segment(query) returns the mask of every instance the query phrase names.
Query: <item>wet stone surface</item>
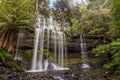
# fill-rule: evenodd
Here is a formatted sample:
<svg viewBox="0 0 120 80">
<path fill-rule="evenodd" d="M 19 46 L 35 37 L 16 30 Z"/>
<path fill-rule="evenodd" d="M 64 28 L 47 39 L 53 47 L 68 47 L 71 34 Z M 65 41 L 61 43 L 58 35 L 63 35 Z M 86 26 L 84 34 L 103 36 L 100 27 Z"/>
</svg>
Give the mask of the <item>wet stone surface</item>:
<svg viewBox="0 0 120 80">
<path fill-rule="evenodd" d="M 94 74 L 94 73 L 89 72 L 89 70 L 75 70 L 61 71 L 53 71 L 39 72 L 27 73 L 29 72 L 18 72 L 10 71 L 6 70 L 8 71 L 4 70 L 0 70 L 0 75 L 1 79 L 0 80 L 120 80 L 118 79 L 114 79 L 110 77 L 106 76 L 101 76 L 103 77 Z"/>
</svg>

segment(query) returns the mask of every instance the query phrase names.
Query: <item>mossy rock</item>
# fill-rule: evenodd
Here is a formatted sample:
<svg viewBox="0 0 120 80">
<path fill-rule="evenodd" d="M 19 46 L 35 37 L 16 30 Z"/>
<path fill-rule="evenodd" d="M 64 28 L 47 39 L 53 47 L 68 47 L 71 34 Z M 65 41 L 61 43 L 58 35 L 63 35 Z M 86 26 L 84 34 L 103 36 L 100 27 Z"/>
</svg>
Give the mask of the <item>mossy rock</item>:
<svg viewBox="0 0 120 80">
<path fill-rule="evenodd" d="M 81 58 L 70 58 L 72 59 L 67 59 L 66 63 L 68 64 L 66 65 L 70 65 L 77 64 L 82 62 Z"/>
<path fill-rule="evenodd" d="M 15 71 L 22 71 L 22 67 L 20 66 L 15 62 L 8 62 L 7 65 L 8 67 Z"/>
</svg>

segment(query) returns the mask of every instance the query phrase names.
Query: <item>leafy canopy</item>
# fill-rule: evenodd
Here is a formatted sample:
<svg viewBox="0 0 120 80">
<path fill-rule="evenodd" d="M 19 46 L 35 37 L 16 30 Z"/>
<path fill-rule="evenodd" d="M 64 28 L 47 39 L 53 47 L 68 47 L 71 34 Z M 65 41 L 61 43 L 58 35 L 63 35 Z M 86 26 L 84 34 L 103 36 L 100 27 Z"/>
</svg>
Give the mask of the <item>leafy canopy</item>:
<svg viewBox="0 0 120 80">
<path fill-rule="evenodd" d="M 29 34 L 31 33 L 29 31 L 33 30 L 32 29 L 32 27 L 30 27 L 30 24 L 33 20 L 34 22 L 33 8 L 34 10 L 33 6 L 30 5 L 33 5 L 34 2 L 30 0 L 6 0 L 4 1 L 0 4 L 0 26 L 1 24 L 0 29 L 0 47 L 5 49 L 9 52 L 13 52 L 14 50 L 15 45 L 14 47 L 14 45 L 16 41 L 17 35 L 18 32 L 20 31 L 25 32 Z"/>
</svg>

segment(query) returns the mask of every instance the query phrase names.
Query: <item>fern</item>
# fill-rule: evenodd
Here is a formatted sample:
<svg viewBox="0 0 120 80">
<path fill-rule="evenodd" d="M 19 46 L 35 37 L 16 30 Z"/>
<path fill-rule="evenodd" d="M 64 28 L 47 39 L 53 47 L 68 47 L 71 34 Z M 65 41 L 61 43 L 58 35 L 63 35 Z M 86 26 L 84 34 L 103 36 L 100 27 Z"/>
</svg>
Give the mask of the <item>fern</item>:
<svg viewBox="0 0 120 80">
<path fill-rule="evenodd" d="M 95 55 L 98 56 L 102 54 L 111 53 L 113 55 L 111 60 L 107 62 L 104 66 L 105 68 L 109 69 L 113 69 L 115 74 L 118 75 L 120 72 L 120 39 L 113 41 L 110 43 L 105 45 L 101 45 L 93 49 L 93 53 L 94 52 L 98 53 Z M 114 71 L 114 69 L 115 69 L 115 70 Z"/>
<path fill-rule="evenodd" d="M 12 55 L 6 51 L 1 49 L 0 50 L 0 58 L 1 62 L 5 63 L 7 58 L 13 57 L 12 56 Z"/>
</svg>

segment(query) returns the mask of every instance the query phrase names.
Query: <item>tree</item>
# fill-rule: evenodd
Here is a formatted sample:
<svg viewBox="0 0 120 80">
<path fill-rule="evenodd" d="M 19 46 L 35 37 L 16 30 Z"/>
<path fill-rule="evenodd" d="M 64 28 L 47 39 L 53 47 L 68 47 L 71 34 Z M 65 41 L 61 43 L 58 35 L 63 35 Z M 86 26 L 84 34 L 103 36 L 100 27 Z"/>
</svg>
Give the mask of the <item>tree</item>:
<svg viewBox="0 0 120 80">
<path fill-rule="evenodd" d="M 108 35 L 109 25 L 108 23 L 111 19 L 110 9 L 103 9 L 105 8 L 101 9 L 97 9 L 91 10 L 93 9 L 88 9 L 86 8 L 90 5 L 87 5 L 83 4 L 85 5 L 80 4 L 78 8 L 77 12 L 79 12 L 79 16 L 77 16 L 75 17 L 74 15 L 73 20 L 74 18 L 78 21 L 76 22 L 79 22 L 79 25 L 76 25 L 77 29 L 76 28 L 77 32 L 79 32 L 83 34 L 93 34 L 102 35 L 100 34 L 104 35 Z M 74 22 L 75 20 L 71 23 L 74 25 L 74 23 L 77 23 L 75 22 Z M 71 27 L 73 28 L 75 27 Z"/>
<path fill-rule="evenodd" d="M 111 11 L 112 15 L 112 21 L 110 23 L 109 32 L 109 36 L 111 36 L 112 41 L 109 43 L 105 45 L 101 45 L 94 49 L 93 51 L 98 53 L 100 56 L 101 52 L 102 54 L 109 53 L 110 60 L 104 65 L 104 67 L 111 70 L 113 74 L 114 73 L 116 75 L 120 75 L 120 34 L 119 36 L 120 32 L 120 9 L 119 11 L 120 7 L 120 1 L 118 0 L 112 0 L 112 7 Z"/>
<path fill-rule="evenodd" d="M 36 6 L 35 4 L 36 8 L 36 16 L 42 15 L 43 16 L 48 17 L 49 15 L 49 7 L 48 9 L 49 0 L 36 0 L 35 2 Z"/>
<path fill-rule="evenodd" d="M 54 15 L 56 19 L 56 20 L 60 21 L 62 30 L 63 30 L 64 26 L 64 23 L 67 22 L 68 22 L 69 18 L 70 13 L 71 15 L 69 7 L 70 5 L 69 6 L 69 1 L 67 0 L 58 0 L 57 2 L 56 0 L 55 6 L 53 10 L 54 10 Z M 68 14 L 68 12 L 69 12 L 69 13 Z"/>
<path fill-rule="evenodd" d="M 28 24 L 34 20 L 34 16 L 33 13 L 34 7 L 32 6 L 34 2 L 31 0 L 12 0 L 8 1 L 10 0 L 6 0 L 0 4 L 0 25 L 1 23 L 0 30 L 0 47 L 5 49 L 9 52 L 13 52 L 14 50 L 15 45 L 14 47 L 14 45 L 16 41 L 17 35 L 18 32 L 21 31 L 25 32 L 29 34 L 31 34 L 28 32 L 32 30 L 32 27 Z"/>
<path fill-rule="evenodd" d="M 120 9 L 119 11 L 120 7 L 120 1 L 118 0 L 113 0 L 112 3 L 112 10 L 111 8 L 112 16 L 112 21 L 110 23 L 110 27 L 109 30 L 110 28 L 109 34 L 112 36 L 110 37 L 116 38 L 120 38 Z"/>
<path fill-rule="evenodd" d="M 98 9 L 107 8 L 111 8 L 111 6 L 112 0 L 89 0 L 90 2 L 89 6 L 88 4 L 88 9 Z"/>
</svg>

